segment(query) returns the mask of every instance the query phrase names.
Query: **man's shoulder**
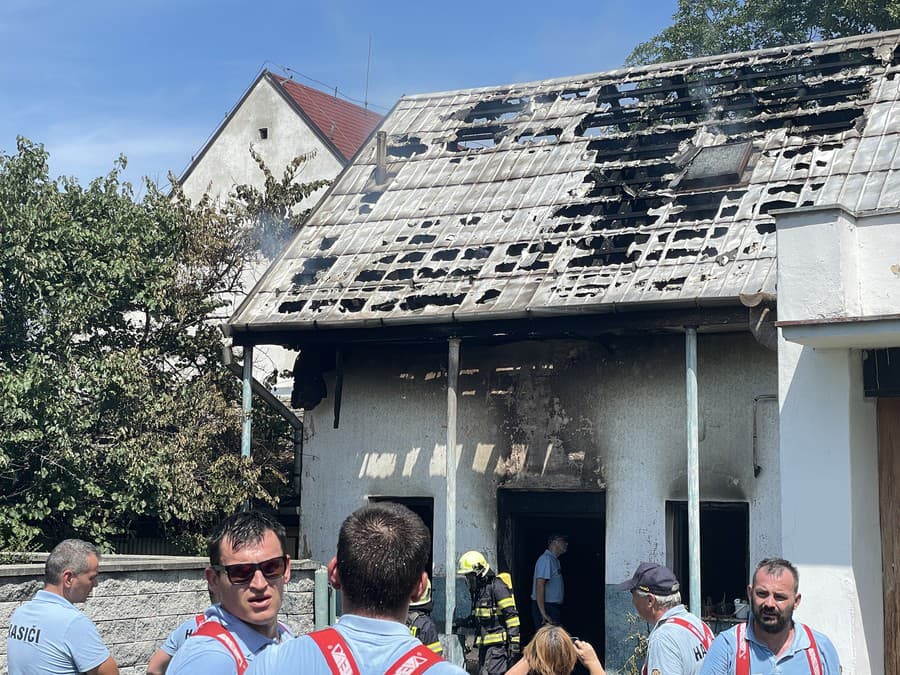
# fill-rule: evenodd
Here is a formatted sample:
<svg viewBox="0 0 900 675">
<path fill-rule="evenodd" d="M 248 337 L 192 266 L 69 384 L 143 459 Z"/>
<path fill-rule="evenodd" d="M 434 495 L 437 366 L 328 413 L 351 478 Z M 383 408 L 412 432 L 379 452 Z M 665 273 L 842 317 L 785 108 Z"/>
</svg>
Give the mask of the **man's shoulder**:
<svg viewBox="0 0 900 675">
<path fill-rule="evenodd" d="M 171 675 L 177 675 L 181 673 L 236 673 L 236 663 L 235 659 L 226 646 L 214 638 L 207 635 L 198 635 L 196 632 L 185 640 L 183 644 L 177 651 L 167 672 Z"/>
</svg>

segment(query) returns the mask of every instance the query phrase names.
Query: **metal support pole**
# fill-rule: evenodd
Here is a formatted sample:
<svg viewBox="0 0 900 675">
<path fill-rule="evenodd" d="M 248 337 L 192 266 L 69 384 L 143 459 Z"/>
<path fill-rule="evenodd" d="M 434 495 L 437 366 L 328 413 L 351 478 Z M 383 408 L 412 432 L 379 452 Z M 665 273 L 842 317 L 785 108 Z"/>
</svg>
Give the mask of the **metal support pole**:
<svg viewBox="0 0 900 675">
<path fill-rule="evenodd" d="M 457 398 L 460 344 L 460 339 L 452 337 L 449 341 L 448 362 L 447 408 L 446 485 L 446 489 L 445 586 L 445 634 L 452 635 L 453 619 L 455 610 L 456 582 L 456 494 Z"/>
<path fill-rule="evenodd" d="M 686 365 L 687 435 L 687 472 L 690 592 L 689 610 L 697 616 L 701 616 L 700 531 L 700 516 L 699 503 L 700 499 L 699 478 L 699 416 L 697 362 L 697 327 L 685 327 Z"/>
<path fill-rule="evenodd" d="M 252 346 L 245 346 L 243 353 L 242 404 L 242 438 L 241 453 L 243 457 L 249 458 L 251 453 L 251 424 L 252 402 L 252 372 L 253 350 Z"/>
</svg>

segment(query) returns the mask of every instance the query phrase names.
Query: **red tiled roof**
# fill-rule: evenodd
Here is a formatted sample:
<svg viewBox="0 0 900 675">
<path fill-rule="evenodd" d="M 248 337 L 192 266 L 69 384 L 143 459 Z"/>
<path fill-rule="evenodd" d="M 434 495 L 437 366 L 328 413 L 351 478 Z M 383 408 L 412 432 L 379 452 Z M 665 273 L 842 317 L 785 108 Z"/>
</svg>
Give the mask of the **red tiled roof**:
<svg viewBox="0 0 900 675">
<path fill-rule="evenodd" d="M 350 160 L 366 139 L 382 119 L 381 115 L 334 96 L 306 86 L 289 79 L 272 74 L 273 78 L 307 115 L 325 137 L 329 139 L 346 160 Z"/>
</svg>

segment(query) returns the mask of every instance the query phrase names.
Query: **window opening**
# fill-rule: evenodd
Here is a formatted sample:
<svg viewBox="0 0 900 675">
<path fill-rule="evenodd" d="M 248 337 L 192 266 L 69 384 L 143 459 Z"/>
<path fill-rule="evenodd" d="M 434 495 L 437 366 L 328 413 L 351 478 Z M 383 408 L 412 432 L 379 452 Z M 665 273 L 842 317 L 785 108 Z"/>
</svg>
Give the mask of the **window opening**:
<svg viewBox="0 0 900 675">
<path fill-rule="evenodd" d="M 261 140 L 266 140 L 268 137 L 268 128 L 264 127 L 258 129 L 258 133 L 260 141 Z"/>
<path fill-rule="evenodd" d="M 716 632 L 729 627 L 729 621 L 733 620 L 735 610 L 733 602 L 735 598 L 745 599 L 749 575 L 749 505 L 744 502 L 700 502 L 701 592 L 702 614 Z M 666 501 L 667 563 L 681 583 L 682 600 L 688 605 L 690 591 L 687 501 Z"/>
</svg>

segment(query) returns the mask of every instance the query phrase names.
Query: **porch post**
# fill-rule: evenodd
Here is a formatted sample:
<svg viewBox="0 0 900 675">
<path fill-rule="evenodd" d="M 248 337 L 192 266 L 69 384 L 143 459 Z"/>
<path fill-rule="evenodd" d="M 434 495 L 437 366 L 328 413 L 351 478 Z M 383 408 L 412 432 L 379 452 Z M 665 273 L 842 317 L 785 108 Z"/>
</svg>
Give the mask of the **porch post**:
<svg viewBox="0 0 900 675">
<path fill-rule="evenodd" d="M 451 637 L 452 633 L 456 594 L 456 477 L 457 417 L 457 397 L 460 343 L 460 338 L 449 338 L 447 385 L 447 435 L 446 458 L 446 496 L 445 581 L 445 634 Z"/>
<path fill-rule="evenodd" d="M 251 422 L 252 400 L 252 372 L 253 350 L 252 346 L 244 346 L 243 355 L 242 399 L 242 438 L 241 453 L 243 457 L 249 458 L 251 453 Z"/>
<path fill-rule="evenodd" d="M 688 505 L 689 555 L 689 569 L 690 589 L 689 608 L 692 613 L 699 617 L 702 612 L 701 598 L 699 496 L 699 417 L 697 363 L 697 327 L 685 327 L 686 360 L 687 440 L 687 483 Z"/>
</svg>

